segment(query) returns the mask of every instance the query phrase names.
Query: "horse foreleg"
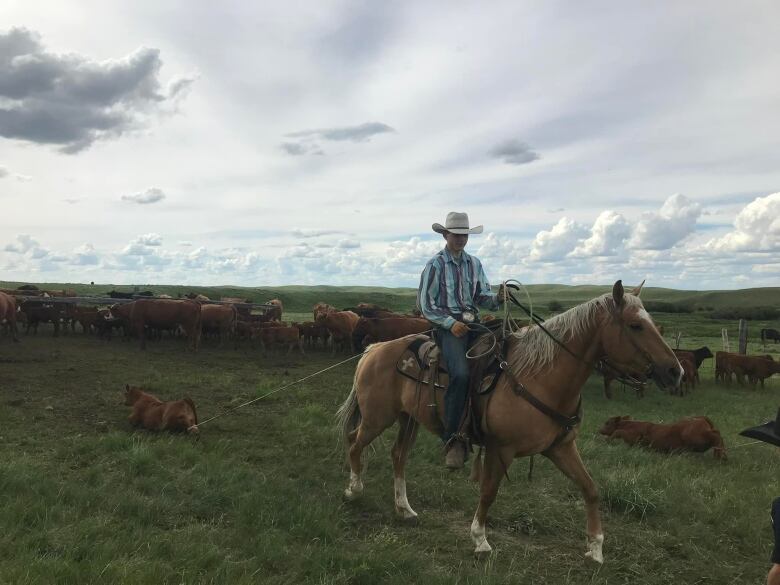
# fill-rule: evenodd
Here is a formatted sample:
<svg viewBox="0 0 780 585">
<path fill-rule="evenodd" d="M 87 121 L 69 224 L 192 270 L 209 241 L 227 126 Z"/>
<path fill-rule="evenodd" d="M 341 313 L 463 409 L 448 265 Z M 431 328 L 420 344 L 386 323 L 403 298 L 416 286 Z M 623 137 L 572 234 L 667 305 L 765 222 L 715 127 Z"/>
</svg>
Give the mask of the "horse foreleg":
<svg viewBox="0 0 780 585">
<path fill-rule="evenodd" d="M 514 453 L 506 450 L 501 451 L 498 447 L 488 446 L 485 451 L 480 490 L 480 501 L 471 525 L 470 534 L 475 546 L 474 554 L 478 558 L 488 556 L 492 550 L 486 538 L 486 521 L 488 509 L 494 501 L 498 491 L 500 483 L 507 468 L 514 457 Z"/>
<path fill-rule="evenodd" d="M 417 422 L 405 413 L 398 418 L 399 428 L 398 435 L 391 454 L 394 471 L 394 484 L 395 506 L 396 512 L 403 520 L 413 522 L 417 519 L 417 514 L 411 507 L 407 498 L 405 476 L 405 465 L 410 451 L 414 444 L 419 426 Z"/>
<path fill-rule="evenodd" d="M 581 460 L 574 440 L 556 447 L 545 455 L 555 464 L 558 469 L 574 482 L 580 489 L 584 498 L 587 515 L 587 549 L 585 556 L 599 563 L 603 563 L 603 556 L 602 547 L 604 538 L 599 509 L 599 498 L 596 486 Z"/>
<path fill-rule="evenodd" d="M 345 497 L 351 500 L 357 498 L 362 492 L 364 488 L 361 475 L 362 474 L 363 466 L 361 459 L 363 449 L 369 445 L 384 429 L 376 430 L 369 429 L 362 421 L 360 426 L 349 434 L 348 438 L 349 444 L 348 455 L 350 466 L 350 481 L 348 486 L 345 491 Z"/>
</svg>

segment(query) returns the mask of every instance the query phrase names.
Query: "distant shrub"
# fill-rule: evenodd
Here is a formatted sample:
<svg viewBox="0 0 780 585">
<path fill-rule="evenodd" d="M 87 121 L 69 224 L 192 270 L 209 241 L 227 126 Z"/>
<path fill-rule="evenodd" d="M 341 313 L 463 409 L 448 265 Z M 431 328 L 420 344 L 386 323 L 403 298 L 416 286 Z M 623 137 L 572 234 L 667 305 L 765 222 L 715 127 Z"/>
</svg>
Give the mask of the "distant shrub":
<svg viewBox="0 0 780 585">
<path fill-rule="evenodd" d="M 692 305 L 681 303 L 676 303 L 657 301 L 644 301 L 644 306 L 648 311 L 652 312 L 675 313 L 692 313 L 694 309 Z"/>
<path fill-rule="evenodd" d="M 780 310 L 774 307 L 731 307 L 712 311 L 709 316 L 713 319 L 734 320 L 740 319 L 751 320 L 772 320 L 780 318 Z"/>
<path fill-rule="evenodd" d="M 548 310 L 551 312 L 559 312 L 563 310 L 564 308 L 563 304 L 556 300 L 553 300 L 548 303 Z"/>
</svg>

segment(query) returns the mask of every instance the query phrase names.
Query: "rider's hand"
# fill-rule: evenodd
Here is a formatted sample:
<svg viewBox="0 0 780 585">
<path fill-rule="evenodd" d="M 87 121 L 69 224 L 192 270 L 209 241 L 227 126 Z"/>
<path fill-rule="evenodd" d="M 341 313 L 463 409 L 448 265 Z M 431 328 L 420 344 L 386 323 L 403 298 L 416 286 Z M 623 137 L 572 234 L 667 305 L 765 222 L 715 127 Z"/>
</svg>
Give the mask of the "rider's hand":
<svg viewBox="0 0 780 585">
<path fill-rule="evenodd" d="M 469 331 L 467 325 L 457 320 L 453 325 L 450 330 L 455 336 L 459 338 L 465 336 Z"/>
</svg>

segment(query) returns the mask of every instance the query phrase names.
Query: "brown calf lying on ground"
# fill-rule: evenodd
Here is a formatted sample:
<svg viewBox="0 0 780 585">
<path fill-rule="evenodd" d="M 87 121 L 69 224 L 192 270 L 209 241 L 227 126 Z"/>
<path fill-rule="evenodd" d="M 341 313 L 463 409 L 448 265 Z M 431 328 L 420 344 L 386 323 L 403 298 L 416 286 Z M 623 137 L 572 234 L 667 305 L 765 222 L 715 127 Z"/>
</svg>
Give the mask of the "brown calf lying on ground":
<svg viewBox="0 0 780 585">
<path fill-rule="evenodd" d="M 617 416 L 607 420 L 599 432 L 613 439 L 622 439 L 630 445 L 639 444 L 659 451 L 666 452 L 678 450 L 685 450 L 697 452 L 704 452 L 713 447 L 714 458 L 722 459 L 726 458 L 725 448 L 720 434 L 711 421 L 705 416 L 692 417 L 683 419 L 670 424 L 662 424 L 633 420 L 628 416 Z"/>
<path fill-rule="evenodd" d="M 200 432 L 197 426 L 198 421 L 195 406 L 192 400 L 186 396 L 183 400 L 163 402 L 153 395 L 143 392 L 142 388 L 125 385 L 125 405 L 134 407 L 129 417 L 130 423 L 135 426 L 140 426 L 152 431 L 160 431 L 167 430 L 175 432 L 185 432 L 196 433 Z"/>
</svg>

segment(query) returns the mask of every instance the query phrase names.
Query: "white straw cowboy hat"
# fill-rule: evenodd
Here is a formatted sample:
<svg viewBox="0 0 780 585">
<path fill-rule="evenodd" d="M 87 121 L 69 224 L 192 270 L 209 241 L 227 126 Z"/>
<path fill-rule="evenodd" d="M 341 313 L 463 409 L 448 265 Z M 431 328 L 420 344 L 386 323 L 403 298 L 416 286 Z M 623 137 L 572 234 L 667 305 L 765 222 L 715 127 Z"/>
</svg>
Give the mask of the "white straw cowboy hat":
<svg viewBox="0 0 780 585">
<path fill-rule="evenodd" d="M 442 234 L 448 232 L 455 234 L 482 234 L 483 228 L 482 224 L 473 228 L 469 228 L 469 219 L 467 213 L 451 212 L 447 215 L 444 227 L 438 223 L 431 224 L 433 231 Z"/>
</svg>

